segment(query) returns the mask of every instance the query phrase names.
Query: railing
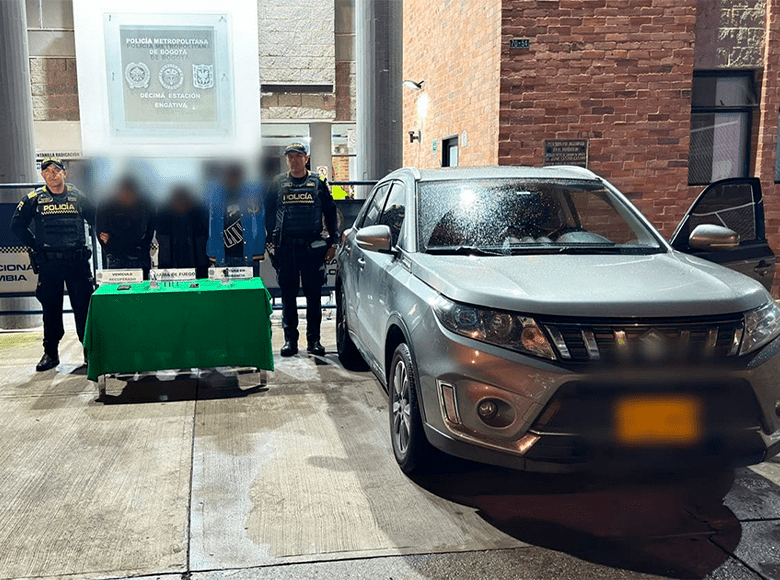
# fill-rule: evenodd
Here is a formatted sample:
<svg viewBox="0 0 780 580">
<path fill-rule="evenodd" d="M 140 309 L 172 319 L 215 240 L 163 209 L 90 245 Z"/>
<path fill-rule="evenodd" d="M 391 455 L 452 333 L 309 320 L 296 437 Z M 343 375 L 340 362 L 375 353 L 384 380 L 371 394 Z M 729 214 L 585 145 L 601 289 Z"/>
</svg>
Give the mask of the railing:
<svg viewBox="0 0 780 580">
<path fill-rule="evenodd" d="M 346 199 L 334 200 L 341 215 L 341 222 L 340 226 L 343 230 L 351 226 L 365 200 Z M 0 183 L 0 190 L 33 190 L 45 184 L 41 183 Z M 378 182 L 374 180 L 340 180 L 328 182 L 332 185 L 345 186 L 373 186 Z M 17 311 L 0 311 L 0 316 L 17 315 L 28 315 L 41 314 L 41 310 L 19 310 Z M 4 293 L 0 292 L 0 298 L 14 298 L 33 297 L 35 292 L 20 292 Z M 0 211 L 0 216 L 6 222 L 5 227 L 10 220 L 10 215 L 17 202 L 0 204 L 10 211 Z M 98 242 L 93 227 L 89 227 L 90 239 L 94 258 L 98 257 Z M 20 244 L 10 239 L 11 236 L 0 236 L 0 250 L 4 247 L 15 247 Z M 323 295 L 333 298 L 336 286 L 332 284 L 326 284 L 323 288 Z M 278 288 L 269 288 L 271 295 L 275 298 L 281 297 Z M 327 304 L 323 305 L 323 309 L 335 307 L 332 301 Z M 98 260 L 93 258 L 93 275 L 97 267 Z M 280 308 L 274 299 L 273 308 Z"/>
</svg>

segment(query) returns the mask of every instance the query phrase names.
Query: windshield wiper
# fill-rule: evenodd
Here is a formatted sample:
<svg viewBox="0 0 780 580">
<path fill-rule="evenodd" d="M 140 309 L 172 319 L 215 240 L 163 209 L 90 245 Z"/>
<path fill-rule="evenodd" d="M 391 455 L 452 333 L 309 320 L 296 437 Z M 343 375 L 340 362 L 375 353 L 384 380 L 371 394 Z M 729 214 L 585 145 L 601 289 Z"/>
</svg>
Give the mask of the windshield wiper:
<svg viewBox="0 0 780 580">
<path fill-rule="evenodd" d="M 639 255 L 659 253 L 664 250 L 658 247 L 642 246 L 631 247 L 621 246 L 613 246 L 597 245 L 592 245 L 564 246 L 556 248 L 556 253 L 567 254 L 596 254 L 601 253 L 616 254 Z"/>
<path fill-rule="evenodd" d="M 466 255 L 489 256 L 498 256 L 505 255 L 503 252 L 495 250 L 490 250 L 474 246 L 467 246 L 453 246 L 441 247 L 427 248 L 425 252 L 430 254 L 451 255 Z"/>
</svg>

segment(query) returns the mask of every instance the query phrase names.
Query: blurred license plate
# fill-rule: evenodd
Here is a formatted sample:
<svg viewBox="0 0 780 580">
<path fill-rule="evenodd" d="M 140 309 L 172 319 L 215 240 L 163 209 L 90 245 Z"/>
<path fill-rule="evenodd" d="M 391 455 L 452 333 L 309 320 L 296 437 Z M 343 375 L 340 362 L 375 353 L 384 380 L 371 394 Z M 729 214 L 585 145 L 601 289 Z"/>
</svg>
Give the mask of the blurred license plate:
<svg viewBox="0 0 780 580">
<path fill-rule="evenodd" d="M 623 397 L 617 401 L 615 408 L 615 434 L 618 443 L 631 446 L 660 446 L 667 445 L 682 446 L 695 444 L 700 441 L 702 433 L 701 400 L 694 396 L 682 395 L 636 395 Z"/>
</svg>

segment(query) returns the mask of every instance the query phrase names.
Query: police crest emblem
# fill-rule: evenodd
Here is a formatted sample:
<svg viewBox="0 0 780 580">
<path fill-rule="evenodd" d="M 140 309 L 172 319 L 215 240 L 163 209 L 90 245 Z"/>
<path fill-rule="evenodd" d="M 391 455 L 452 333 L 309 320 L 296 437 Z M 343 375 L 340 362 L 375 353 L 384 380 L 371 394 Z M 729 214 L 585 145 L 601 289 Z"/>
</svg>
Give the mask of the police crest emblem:
<svg viewBox="0 0 780 580">
<path fill-rule="evenodd" d="M 181 68 L 174 64 L 165 64 L 160 70 L 158 76 L 159 80 L 163 87 L 169 90 L 174 90 L 179 88 L 183 84 L 184 74 Z"/>
<path fill-rule="evenodd" d="M 193 78 L 193 87 L 200 89 L 211 89 L 214 85 L 214 65 L 198 64 L 192 64 Z"/>
<path fill-rule="evenodd" d="M 150 70 L 146 64 L 141 62 L 130 62 L 125 69 L 125 79 L 127 84 L 130 89 L 148 88 L 151 76 Z"/>
</svg>

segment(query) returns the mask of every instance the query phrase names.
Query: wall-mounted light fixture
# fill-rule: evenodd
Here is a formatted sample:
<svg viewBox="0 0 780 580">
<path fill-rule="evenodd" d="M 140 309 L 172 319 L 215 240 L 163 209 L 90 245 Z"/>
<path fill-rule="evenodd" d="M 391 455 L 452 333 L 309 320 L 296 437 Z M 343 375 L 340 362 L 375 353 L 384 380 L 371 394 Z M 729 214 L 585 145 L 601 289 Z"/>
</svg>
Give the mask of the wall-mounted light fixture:
<svg viewBox="0 0 780 580">
<path fill-rule="evenodd" d="M 417 82 L 408 79 L 403 81 L 403 86 L 408 89 L 418 91 L 423 89 L 424 80 Z"/>
<path fill-rule="evenodd" d="M 408 131 L 409 139 L 410 144 L 416 142 L 414 141 L 420 142 L 421 140 L 421 132 L 418 128 L 418 130 L 412 130 Z"/>
</svg>

